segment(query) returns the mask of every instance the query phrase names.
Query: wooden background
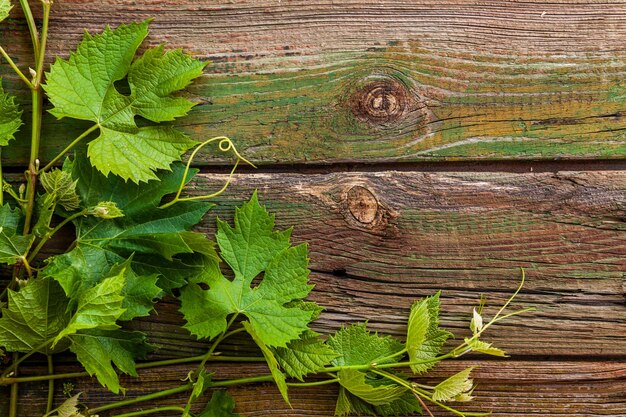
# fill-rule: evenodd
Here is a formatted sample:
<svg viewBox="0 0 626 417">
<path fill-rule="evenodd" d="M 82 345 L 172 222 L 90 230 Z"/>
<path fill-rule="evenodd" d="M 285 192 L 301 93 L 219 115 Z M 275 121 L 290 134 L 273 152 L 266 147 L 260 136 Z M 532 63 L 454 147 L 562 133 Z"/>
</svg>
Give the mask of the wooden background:
<svg viewBox="0 0 626 417">
<path fill-rule="evenodd" d="M 282 227 L 295 225 L 294 240 L 310 242 L 314 299 L 328 308 L 316 325 L 321 332 L 331 332 L 345 322 L 369 321 L 373 328 L 400 336 L 413 299 L 443 289 L 443 325 L 461 338 L 467 334 L 471 309 L 483 293 L 494 306 L 502 303 L 520 283 L 519 267 L 526 268 L 528 282 L 516 304 L 538 310 L 495 327 L 486 336 L 513 356 L 504 360 L 475 357 L 478 400 L 463 410 L 491 411 L 498 416 L 626 416 L 626 5 L 623 1 L 387 0 L 174 0 L 55 0 L 51 20 L 50 53 L 63 56 L 78 43 L 84 28 L 95 33 L 110 25 L 154 17 L 148 44 L 166 43 L 213 62 L 203 77 L 188 90 L 200 104 L 178 126 L 198 140 L 215 135 L 230 135 L 245 156 L 260 166 L 259 170 L 242 170 L 201 228 L 212 232 L 215 216 L 231 219 L 233 206 L 247 199 L 255 187 Z M 332 416 L 336 388 L 301 389 L 292 391 L 293 409 L 288 409 L 271 383 L 232 389 L 244 416 Z M 163 300 L 156 315 L 139 323 L 161 348 L 154 357 L 169 358 L 203 353 L 204 347 L 178 327 L 181 319 L 174 301 Z M 16 10 L 0 29 L 0 41 L 24 68 L 31 64 L 25 21 Z M 129 397 L 179 384 L 189 367 L 183 366 L 156 372 L 141 371 L 139 380 L 123 379 Z M 41 160 L 48 159 L 85 128 L 81 124 L 61 125 L 48 117 Z M 199 163 L 203 169 L 195 191 L 218 187 L 230 162 L 206 150 Z M 45 408 L 44 383 L 22 386 L 21 416 L 36 417 Z M 107 402 L 114 398 L 90 378 L 72 381 L 90 406 Z M 260 365 L 240 366 L 217 364 L 218 378 L 266 373 Z M 3 164 L 19 173 L 26 159 L 27 139 L 4 155 Z M 0 68 L 7 89 L 27 103 L 29 97 L 4 63 Z M 463 368 L 468 362 L 460 361 L 436 368 L 433 379 Z M 23 370 L 24 375 L 45 372 L 36 362 Z M 0 390 L 0 415 L 6 411 L 7 391 Z M 225 347 L 226 352 L 247 349 L 236 340 Z M 161 402 L 179 405 L 187 395 Z M 70 361 L 58 369 L 78 370 Z M 436 416 L 450 415 L 432 408 Z"/>
</svg>

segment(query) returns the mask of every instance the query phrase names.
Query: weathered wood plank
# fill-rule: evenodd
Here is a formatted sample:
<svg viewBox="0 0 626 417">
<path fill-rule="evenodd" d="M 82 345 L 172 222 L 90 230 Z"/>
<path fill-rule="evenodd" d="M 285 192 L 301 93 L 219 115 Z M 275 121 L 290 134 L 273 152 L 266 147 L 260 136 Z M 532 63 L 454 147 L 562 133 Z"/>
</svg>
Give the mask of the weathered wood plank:
<svg viewBox="0 0 626 417">
<path fill-rule="evenodd" d="M 377 4 L 360 0 L 331 3 L 320 1 L 166 1 L 144 0 L 135 2 L 60 0 L 55 2 L 49 43 L 53 54 L 65 55 L 77 43 L 85 28 L 93 32 L 101 30 L 105 21 L 113 24 L 155 17 L 149 44 L 165 42 L 215 62 L 204 77 L 189 90 L 199 103 L 191 116 L 178 124 L 196 139 L 225 134 L 233 137 L 246 155 L 259 164 L 344 161 L 406 161 L 470 159 L 587 158 L 625 158 L 626 146 L 623 131 L 626 91 L 623 81 L 626 65 L 626 55 L 616 46 L 626 41 L 626 6 L 621 2 L 584 3 L 567 1 L 553 3 L 478 1 L 396 1 Z M 0 29 L 0 40 L 8 46 L 25 69 L 29 64 L 26 28 L 16 11 L 12 21 Z M 48 119 L 42 159 L 49 159 L 70 138 L 80 133 L 83 125 L 58 123 Z M 6 164 L 23 161 L 26 150 L 16 148 L 6 155 Z M 17 81 L 3 64 L 0 74 L 6 75 L 9 89 L 15 92 Z M 211 152 L 204 152 L 202 162 L 221 163 Z M 21 102 L 27 100 L 27 92 L 20 91 Z"/>
<path fill-rule="evenodd" d="M 626 376 L 626 362 L 598 361 L 581 362 L 555 361 L 547 363 L 509 359 L 502 361 L 471 361 L 479 367 L 473 372 L 479 387 L 474 391 L 477 399 L 469 405 L 460 405 L 461 409 L 468 411 L 492 411 L 493 415 L 505 417 L 558 416 L 607 416 L 620 417 L 626 414 L 626 399 L 623 388 L 623 381 Z M 248 417 L 283 416 L 332 416 L 337 394 L 335 387 L 301 388 L 290 388 L 292 410 L 283 402 L 277 390 L 271 383 L 232 388 L 228 391 L 237 399 L 237 411 Z M 187 374 L 189 367 L 177 366 L 155 371 L 142 370 L 138 379 L 124 378 L 123 383 L 127 390 L 126 399 L 150 392 L 177 386 Z M 23 384 L 20 417 L 38 417 L 45 408 L 45 397 L 40 394 L 46 388 L 45 384 Z M 104 391 L 93 379 L 68 380 L 74 384 L 74 392 L 85 392 L 84 402 L 92 407 L 109 403 L 120 398 Z M 264 365 L 244 365 L 220 364 L 217 368 L 210 363 L 209 369 L 217 370 L 216 380 L 268 374 Z M 469 365 L 465 360 L 445 364 L 435 369 L 429 379 L 421 379 L 422 383 L 433 383 L 463 369 Z M 155 403 L 144 404 L 143 408 L 170 405 L 183 406 L 187 398 L 184 393 Z M 63 399 L 61 380 L 56 393 L 56 400 L 59 404 Z M 432 410 L 436 416 L 447 417 L 451 415 L 433 406 Z M 103 417 L 113 416 L 118 413 L 111 412 L 99 414 Z M 64 371 L 76 371 L 74 367 L 59 367 Z M 126 410 L 140 410 L 142 406 L 134 406 Z M 173 417 L 173 413 L 158 415 Z M 45 372 L 43 367 L 33 371 Z M 194 409 L 201 410 L 200 404 Z"/>
</svg>

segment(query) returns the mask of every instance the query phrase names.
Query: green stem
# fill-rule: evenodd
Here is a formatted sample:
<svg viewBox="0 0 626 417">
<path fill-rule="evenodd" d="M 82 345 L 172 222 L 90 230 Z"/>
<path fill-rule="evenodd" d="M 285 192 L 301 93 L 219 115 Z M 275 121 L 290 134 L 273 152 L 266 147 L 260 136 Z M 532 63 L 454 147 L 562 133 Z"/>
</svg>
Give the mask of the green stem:
<svg viewBox="0 0 626 417">
<path fill-rule="evenodd" d="M 1 207 L 4 203 L 3 204 L 4 194 L 4 183 L 2 167 L 1 154 L 2 149 L 0 146 L 0 205 Z"/>
<path fill-rule="evenodd" d="M 32 12 L 29 5 L 28 0 L 19 0 L 22 9 L 26 19 L 31 37 L 35 59 L 39 56 L 40 50 L 39 38 L 38 33 Z"/>
<path fill-rule="evenodd" d="M 132 417 L 145 415 L 163 412 L 171 411 L 181 412 L 185 410 L 181 407 L 171 406 L 165 406 L 167 407 L 162 407 L 145 410 L 136 411 L 122 414 L 118 414 L 111 417 Z"/>
<path fill-rule="evenodd" d="M 18 404 L 19 388 L 18 384 L 11 385 L 10 396 L 9 417 L 17 417 L 17 408 Z M 19 363 L 19 357 L 18 353 L 13 353 L 13 360 L 14 364 Z M 15 374 L 17 375 L 17 365 L 14 369 Z"/>
<path fill-rule="evenodd" d="M 93 416 L 101 412 L 131 405 L 142 402 L 155 400 L 161 398 L 180 393 L 185 392 L 193 388 L 192 382 L 175 388 L 173 388 L 125 400 L 105 405 L 87 410 L 86 415 L 89 416 Z"/>
<path fill-rule="evenodd" d="M 14 61 L 13 61 L 5 50 L 0 46 L 0 53 L 5 59 L 9 64 L 14 71 L 31 90 L 33 88 L 33 84 L 31 82 L 25 75 L 17 66 Z"/>
<path fill-rule="evenodd" d="M 54 397 L 54 380 L 52 379 L 48 381 L 48 396 L 46 409 L 46 413 L 50 413 L 53 409 Z M 54 367 L 52 355 L 47 355 L 48 373 L 50 374 L 54 374 Z"/>
<path fill-rule="evenodd" d="M 74 372 L 72 373 L 67 373 L 18 377 L 6 377 L 0 378 L 0 386 L 3 386 L 27 382 L 37 382 L 53 380 L 78 378 L 91 376 L 88 372 Z M 205 355 L 195 356 L 196 357 L 173 359 L 136 364 L 136 369 L 144 369 L 195 362 L 199 362 L 203 360 Z M 264 357 L 248 357 L 226 356 L 214 356 L 208 360 L 218 362 L 265 362 Z"/>
<path fill-rule="evenodd" d="M 40 139 L 41 130 L 42 108 L 42 91 L 40 86 L 36 86 L 31 92 L 32 98 L 32 115 L 31 138 L 31 149 L 29 166 L 26 173 L 27 177 L 27 184 L 26 197 L 27 203 L 24 227 L 24 235 L 27 235 L 30 231 L 31 224 L 34 211 L 38 165 L 38 159 Z"/>
<path fill-rule="evenodd" d="M 12 365 L 5 370 L 0 377 L 2 379 L 8 376 L 15 371 L 19 364 L 34 354 L 43 349 L 52 343 L 54 339 L 50 339 L 35 348 L 18 359 L 14 359 Z"/>
<path fill-rule="evenodd" d="M 234 146 L 232 142 L 228 137 L 222 136 L 214 137 L 198 145 L 191 154 L 186 165 L 185 171 L 175 197 L 169 202 L 159 207 L 163 209 L 168 207 L 180 201 L 188 201 L 204 199 L 209 199 L 221 194 L 228 186 L 240 161 L 244 161 L 251 166 L 256 167 L 251 162 L 241 156 Z M 191 164 L 199 150 L 216 141 L 218 141 L 218 147 L 221 152 L 225 152 L 232 151 L 238 159 L 230 173 L 229 177 L 224 186 L 218 191 L 208 195 L 180 198 L 182 192 L 186 183 Z"/>
<path fill-rule="evenodd" d="M 404 355 L 409 350 L 406 348 L 403 349 L 393 354 L 386 357 L 382 358 L 377 361 L 379 363 L 383 363 L 400 356 Z"/>
<path fill-rule="evenodd" d="M 96 124 L 91 127 L 85 131 L 75 139 L 64 149 L 47 164 L 41 171 L 46 171 L 50 169 L 54 164 L 68 152 L 77 144 L 80 142 L 91 133 L 98 129 L 99 125 Z"/>
<path fill-rule="evenodd" d="M 311 382 L 289 383 L 287 383 L 287 386 L 294 387 L 313 387 L 325 385 L 330 384 L 337 383 L 339 382 L 339 378 L 333 378 L 333 379 Z"/>
<path fill-rule="evenodd" d="M 40 46 L 39 52 L 36 56 L 36 78 L 35 87 L 39 87 L 43 78 L 43 68 L 45 57 L 47 38 L 48 34 L 49 18 L 51 6 L 51 1 L 42 0 L 43 8 L 43 19 Z"/>
<path fill-rule="evenodd" d="M 272 375 L 263 375 L 265 376 L 260 376 L 243 378 L 237 379 L 220 381 L 211 383 L 210 386 L 211 388 L 226 387 L 237 385 L 240 385 L 261 382 L 270 382 L 274 380 Z"/>
<path fill-rule="evenodd" d="M 62 221 L 54 228 L 45 234 L 41 239 L 37 246 L 33 250 L 30 254 L 28 258 L 28 262 L 32 262 L 48 240 L 64 226 L 68 223 L 77 218 L 86 215 L 89 211 L 86 209 L 74 214 L 70 216 Z"/>
</svg>

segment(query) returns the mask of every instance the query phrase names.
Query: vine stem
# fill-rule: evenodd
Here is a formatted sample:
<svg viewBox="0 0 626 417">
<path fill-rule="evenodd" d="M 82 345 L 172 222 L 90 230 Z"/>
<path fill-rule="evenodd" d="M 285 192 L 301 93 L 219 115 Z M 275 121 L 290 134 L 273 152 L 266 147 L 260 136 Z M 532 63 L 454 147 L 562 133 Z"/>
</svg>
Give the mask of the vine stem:
<svg viewBox="0 0 626 417">
<path fill-rule="evenodd" d="M 52 379 L 48 381 L 48 394 L 46 410 L 46 414 L 50 413 L 53 409 L 54 397 L 54 380 Z M 48 373 L 50 374 L 54 374 L 54 367 L 52 355 L 47 355 Z"/>
<path fill-rule="evenodd" d="M 118 414 L 111 417 L 132 417 L 145 415 L 163 412 L 170 411 L 174 411 L 181 412 L 185 410 L 181 407 L 171 406 L 165 406 L 167 407 L 162 407 L 145 410 L 136 411 L 122 414 Z"/>
<path fill-rule="evenodd" d="M 154 400 L 187 391 L 193 388 L 192 382 L 187 384 L 173 388 L 156 392 L 149 394 L 105 405 L 85 411 L 87 416 L 93 416 L 101 412 L 131 405 L 142 402 Z"/>
<path fill-rule="evenodd" d="M 0 46 L 0 53 L 9 64 L 14 71 L 27 86 L 31 89 L 33 88 L 33 84 L 31 82 L 25 75 L 17 66 L 14 61 L 13 61 L 5 50 Z"/>
<path fill-rule="evenodd" d="M 33 46 L 33 50 L 35 57 L 39 57 L 40 45 L 37 28 L 29 5 L 28 0 L 19 0 L 19 1 L 27 22 Z"/>
<path fill-rule="evenodd" d="M 9 417 L 17 417 L 17 408 L 18 404 L 19 388 L 18 384 L 11 385 L 10 396 Z M 13 353 L 13 359 L 14 363 L 19 363 L 19 356 L 17 353 Z M 15 374 L 17 375 L 17 366 L 14 369 Z"/>
<path fill-rule="evenodd" d="M 54 228 L 45 234 L 42 238 L 38 244 L 33 250 L 27 259 L 28 262 L 32 262 L 39 252 L 43 247 L 48 240 L 64 226 L 71 221 L 79 217 L 86 215 L 89 210 L 85 209 L 68 217 L 62 221 Z"/>
<path fill-rule="evenodd" d="M 166 208 L 180 201 L 188 201 L 204 199 L 209 199 L 221 194 L 228 186 L 240 161 L 243 161 L 256 169 L 256 166 L 239 154 L 239 153 L 232 142 L 231 139 L 225 136 L 216 136 L 201 143 L 194 149 L 189 158 L 184 171 L 180 185 L 174 198 L 167 203 L 159 207 L 162 209 Z M 238 159 L 237 160 L 224 186 L 217 192 L 207 195 L 190 197 L 180 198 L 182 192 L 187 181 L 187 177 L 193 160 L 200 149 L 218 140 L 218 147 L 221 152 L 225 152 L 232 151 Z"/>
<path fill-rule="evenodd" d="M 53 374 L 32 376 L 14 377 L 8 377 L 0 378 L 0 386 L 10 385 L 19 383 L 47 381 L 51 380 L 68 379 L 86 377 L 90 376 L 89 372 L 80 372 Z M 136 364 L 136 369 L 144 369 L 174 365 L 202 361 L 205 355 L 191 357 L 143 363 Z M 249 357 L 227 356 L 220 356 L 214 355 L 208 360 L 218 362 L 265 362 L 264 357 Z"/>
<path fill-rule="evenodd" d="M 99 128 L 99 124 L 95 124 L 81 134 L 75 139 L 64 149 L 48 163 L 45 167 L 40 170 L 41 173 L 48 170 L 61 158 L 68 152 L 76 145 L 80 142 L 87 136 Z"/>
</svg>

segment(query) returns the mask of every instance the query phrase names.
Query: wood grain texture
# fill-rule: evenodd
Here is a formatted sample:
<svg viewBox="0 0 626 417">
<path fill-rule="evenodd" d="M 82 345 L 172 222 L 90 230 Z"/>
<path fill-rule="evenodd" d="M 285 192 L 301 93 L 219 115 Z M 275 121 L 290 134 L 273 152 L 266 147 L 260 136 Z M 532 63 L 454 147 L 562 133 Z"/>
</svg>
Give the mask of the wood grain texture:
<svg viewBox="0 0 626 417">
<path fill-rule="evenodd" d="M 120 1 L 57 0 L 54 5 L 50 39 L 51 55 L 66 56 L 79 40 L 84 30 L 101 31 L 106 21 L 112 25 L 154 17 L 149 45 L 164 42 L 214 62 L 205 76 L 190 88 L 190 94 L 199 104 L 190 116 L 177 125 L 198 140 L 217 135 L 230 135 L 247 156 L 259 164 L 284 163 L 328 163 L 340 161 L 408 161 L 474 159 L 625 158 L 626 144 L 623 130 L 626 94 L 624 79 L 626 56 L 620 47 L 626 40 L 626 5 L 620 1 L 606 2 L 462 1 L 458 0 L 436 1 L 257 1 L 203 0 L 167 2 L 154 0 Z M 16 10 L 11 21 L 0 29 L 0 38 L 24 69 L 30 64 L 25 24 Z M 60 123 L 47 119 L 42 159 L 47 160 L 86 127 L 81 123 Z M 16 90 L 18 83 L 5 64 L 0 69 L 10 89 L 25 103 L 28 91 Z M 5 155 L 6 163 L 15 164 L 24 160 L 25 148 L 16 147 Z M 204 163 L 220 163 L 224 160 L 207 151 L 200 156 Z"/>
<path fill-rule="evenodd" d="M 481 399 L 476 408 L 493 410 L 500 416 L 560 415 L 589 416 L 622 416 L 626 406 L 624 383 L 626 368 L 626 285 L 626 174 L 620 171 L 525 174 L 483 173 L 422 173 L 389 171 L 368 173 L 288 174 L 257 174 L 237 175 L 227 193 L 217 198 L 218 207 L 199 228 L 211 234 L 216 215 L 230 221 L 233 206 L 242 203 L 256 188 L 281 229 L 296 224 L 292 240 L 309 242 L 314 291 L 311 297 L 328 308 L 314 326 L 319 331 L 330 334 L 343 323 L 369 321 L 371 328 L 402 338 L 411 301 L 442 288 L 442 325 L 456 334 L 458 340 L 469 334 L 469 316 L 481 293 L 488 296 L 487 316 L 506 300 L 519 283 L 519 267 L 525 267 L 528 281 L 513 308 L 535 306 L 538 310 L 494 327 L 486 337 L 513 355 L 514 360 L 485 362 L 478 375 Z M 269 384 L 233 390 L 244 416 L 332 415 L 335 391 L 330 388 L 294 391 L 294 410 L 289 410 Z M 155 358 L 189 357 L 204 352 L 207 343 L 193 340 L 180 325 L 182 321 L 175 299 L 161 301 L 156 317 L 137 320 L 135 328 L 147 331 L 158 347 Z M 169 386 L 185 371 L 144 371 L 138 381 L 127 380 L 130 396 Z M 90 393 L 88 400 L 99 404 L 113 398 L 92 381 L 80 380 L 76 388 Z M 201 194 L 220 185 L 225 175 L 202 174 L 195 181 L 192 194 Z M 256 354 L 245 337 L 235 337 L 219 349 L 225 354 Z M 258 374 L 258 366 L 216 366 L 218 374 L 238 372 L 247 376 Z M 30 406 L 43 402 L 39 388 L 33 384 L 22 401 Z M 37 367 L 23 372 L 37 373 Z M 162 404 L 174 404 L 182 397 Z"/>
<path fill-rule="evenodd" d="M 508 359 L 504 361 L 472 361 L 477 367 L 473 374 L 478 382 L 476 402 L 458 407 L 466 411 L 492 411 L 492 415 L 524 417 L 541 416 L 568 416 L 580 417 L 609 416 L 618 417 L 626 414 L 626 396 L 623 387 L 626 376 L 626 363 L 611 361 L 554 361 L 547 363 Z M 306 416 L 327 417 L 333 415 L 337 392 L 336 386 L 290 389 L 292 409 L 283 402 L 277 389 L 268 383 L 229 388 L 237 403 L 237 411 L 248 417 L 283 416 L 302 417 Z M 150 392 L 176 387 L 191 368 L 182 365 L 156 371 L 141 370 L 139 379 L 124 378 L 122 382 L 127 389 L 126 398 L 132 398 Z M 84 401 L 92 407 L 109 403 L 118 397 L 101 390 L 96 381 L 84 378 L 80 380 L 67 380 L 74 384 L 74 393 L 85 392 Z M 21 407 L 23 417 L 39 416 L 38 411 L 45 409 L 45 398 L 40 393 L 46 388 L 45 384 L 23 384 Z M 216 380 L 246 377 L 253 375 L 266 375 L 269 371 L 262 365 L 244 365 L 222 364 L 217 367 Z M 429 384 L 435 383 L 470 365 L 465 361 L 458 361 L 443 364 L 435 369 L 430 377 L 417 381 Z M 158 405 L 183 406 L 188 396 L 184 393 L 159 401 Z M 452 417 L 449 413 L 432 406 L 433 413 L 439 417 Z M 57 389 L 56 402 L 63 401 L 62 389 Z M 99 417 L 113 417 L 116 412 L 101 413 Z M 137 405 L 124 409 L 128 411 L 143 409 Z M 162 413 L 159 417 L 174 417 L 175 413 Z M 66 365 L 62 370 L 73 371 L 78 369 Z M 35 368 L 31 371 L 44 372 L 44 368 Z M 144 409 L 158 404 L 144 404 Z M 193 410 L 200 411 L 202 406 L 196 406 Z M 205 394 L 206 401 L 211 394 Z"/>
</svg>

